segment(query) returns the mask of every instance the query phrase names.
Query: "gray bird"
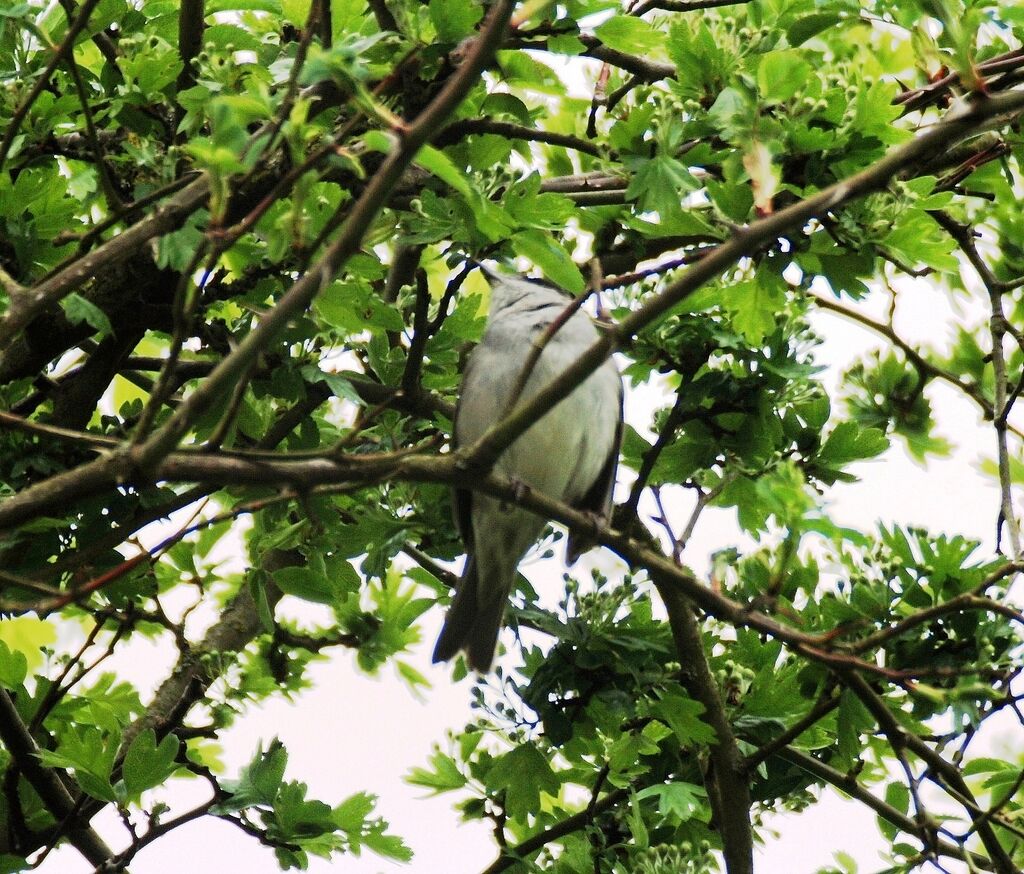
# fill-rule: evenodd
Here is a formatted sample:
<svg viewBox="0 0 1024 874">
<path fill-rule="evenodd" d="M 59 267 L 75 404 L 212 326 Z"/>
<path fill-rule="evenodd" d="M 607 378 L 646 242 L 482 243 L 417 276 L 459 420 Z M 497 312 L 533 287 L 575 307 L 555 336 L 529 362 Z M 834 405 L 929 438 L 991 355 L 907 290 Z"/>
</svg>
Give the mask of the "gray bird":
<svg viewBox="0 0 1024 874">
<path fill-rule="evenodd" d="M 498 459 L 493 470 L 532 490 L 608 519 L 621 439 L 623 394 L 620 374 L 609 358 L 577 388 L 513 442 Z M 481 674 L 490 668 L 507 601 L 522 557 L 541 535 L 546 521 L 529 511 L 469 490 L 454 490 L 455 519 L 467 551 L 467 562 L 433 654 L 433 662 L 445 661 L 464 649 L 470 666 Z M 510 412 L 510 402 L 534 342 L 568 307 L 572 299 L 552 286 L 483 269 L 492 290 L 486 331 L 465 369 L 454 425 L 455 446 L 470 445 Z M 519 400 L 526 400 L 548 385 L 597 340 L 597 329 L 587 314 L 577 310 L 546 344 L 523 387 Z M 576 543 L 570 534 L 566 558 L 570 564 L 590 545 Z"/>
</svg>

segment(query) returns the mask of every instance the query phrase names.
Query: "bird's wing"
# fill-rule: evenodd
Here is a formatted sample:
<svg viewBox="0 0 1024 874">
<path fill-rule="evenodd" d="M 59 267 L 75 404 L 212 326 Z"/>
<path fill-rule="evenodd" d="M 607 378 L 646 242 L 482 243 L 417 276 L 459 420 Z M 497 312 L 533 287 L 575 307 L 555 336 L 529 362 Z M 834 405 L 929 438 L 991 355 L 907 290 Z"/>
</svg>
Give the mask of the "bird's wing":
<svg viewBox="0 0 1024 874">
<path fill-rule="evenodd" d="M 472 491 L 468 489 L 452 488 L 452 507 L 454 520 L 458 531 L 468 553 L 472 552 L 473 541 L 472 526 Z M 460 391 L 456 406 L 452 429 L 451 442 L 453 450 L 459 448 L 460 442 L 458 438 L 458 423 L 463 400 L 464 392 Z M 474 357 L 470 356 L 463 373 L 462 384 L 465 385 L 472 369 Z"/>
<path fill-rule="evenodd" d="M 623 389 L 619 382 L 619 414 L 614 437 L 606 460 L 593 484 L 580 500 L 573 503 L 574 508 L 593 513 L 607 522 L 610 518 L 613 490 L 616 479 L 623 432 Z M 566 558 L 568 565 L 574 563 L 582 553 L 591 548 L 595 544 L 583 533 L 570 531 L 566 549 Z"/>
</svg>

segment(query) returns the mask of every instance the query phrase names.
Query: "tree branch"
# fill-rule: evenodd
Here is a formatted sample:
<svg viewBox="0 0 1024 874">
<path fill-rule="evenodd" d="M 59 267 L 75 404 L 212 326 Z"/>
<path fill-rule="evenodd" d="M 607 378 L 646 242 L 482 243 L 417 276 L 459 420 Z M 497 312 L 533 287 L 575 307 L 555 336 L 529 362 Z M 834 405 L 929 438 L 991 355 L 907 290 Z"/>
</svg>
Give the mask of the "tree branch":
<svg viewBox="0 0 1024 874">
<path fill-rule="evenodd" d="M 629 797 L 626 789 L 615 789 L 595 803 L 591 804 L 577 813 L 514 846 L 507 848 L 498 859 L 484 870 L 481 874 L 497 874 L 512 867 L 552 842 L 587 827 L 591 824 L 597 815 L 611 809 Z"/>
<path fill-rule="evenodd" d="M 816 306 L 852 320 L 885 338 L 904 353 L 907 359 L 923 377 L 941 380 L 961 391 L 975 403 L 987 419 L 994 420 L 996 413 L 993 405 L 977 385 L 931 362 L 919 351 L 898 335 L 892 327 L 869 317 L 852 308 L 817 293 L 809 292 L 806 294 L 814 300 Z M 1024 431 L 1008 425 L 1009 429 L 1024 440 Z"/>
<path fill-rule="evenodd" d="M 292 285 L 279 301 L 242 340 L 236 350 L 220 362 L 203 384 L 178 407 L 164 426 L 133 452 L 133 465 L 144 471 L 153 467 L 181 438 L 189 428 L 249 366 L 249 362 L 259 354 L 296 314 L 303 311 L 318 293 L 334 278 L 350 257 L 358 251 L 366 231 L 417 152 L 436 133 L 441 123 L 459 104 L 500 44 L 512 7 L 511 0 L 501 0 L 492 7 L 487 21 L 462 65 L 420 115 L 405 130 L 350 212 L 337 238 L 317 264 Z"/>
<path fill-rule="evenodd" d="M 1001 874 L 1013 874 L 1018 870 L 999 841 L 987 818 L 983 818 L 982 812 L 959 769 L 945 759 L 916 734 L 904 730 L 884 701 L 855 670 L 839 670 L 839 674 L 845 683 L 858 697 L 875 719 L 898 755 L 901 748 L 906 748 L 928 765 L 930 778 L 954 797 L 960 803 L 964 805 L 991 860 L 995 870 Z"/>
<path fill-rule="evenodd" d="M 568 148 L 598 157 L 602 156 L 602 151 L 596 144 L 575 136 L 537 129 L 508 122 L 498 121 L 487 118 L 470 118 L 458 120 L 449 125 L 435 138 L 434 143 L 440 147 L 458 142 L 468 135 L 491 134 L 507 138 L 543 143 Z"/>
<path fill-rule="evenodd" d="M 39 761 L 39 749 L 20 716 L 8 691 L 0 687 L 0 739 L 16 764 L 58 823 L 68 822 L 68 838 L 78 851 L 92 864 L 98 866 L 112 856 L 113 852 L 92 828 L 81 823 L 89 819 L 76 813 L 76 802 L 55 770 L 44 767 Z"/>
<path fill-rule="evenodd" d="M 674 585 L 662 583 L 654 576 L 655 585 L 665 605 L 681 666 L 682 683 L 691 697 L 705 706 L 702 718 L 715 731 L 716 739 L 709 747 L 710 767 L 705 775 L 705 785 L 723 842 L 723 850 L 728 874 L 753 874 L 753 837 L 750 819 L 751 798 L 746 766 L 725 711 L 718 686 L 710 670 L 701 637 L 700 629 L 690 603 Z"/>
<path fill-rule="evenodd" d="M 844 774 L 806 753 L 788 747 L 778 753 L 781 757 L 802 768 L 814 776 L 847 794 L 869 807 L 880 817 L 908 834 L 913 835 L 925 845 L 925 839 L 920 835 L 918 823 L 897 809 L 877 798 L 861 786 L 852 774 Z M 958 846 L 939 839 L 935 846 L 943 855 L 963 860 L 969 860 L 975 866 L 983 870 L 990 871 L 996 870 L 989 859 L 976 853 L 970 853 Z"/>
</svg>

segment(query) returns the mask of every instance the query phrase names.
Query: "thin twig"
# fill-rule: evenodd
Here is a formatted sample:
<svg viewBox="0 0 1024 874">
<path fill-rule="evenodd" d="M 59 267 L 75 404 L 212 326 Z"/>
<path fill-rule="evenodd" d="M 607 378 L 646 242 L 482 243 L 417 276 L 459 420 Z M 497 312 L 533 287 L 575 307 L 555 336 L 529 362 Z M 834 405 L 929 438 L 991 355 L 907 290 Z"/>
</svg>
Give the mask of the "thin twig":
<svg viewBox="0 0 1024 874">
<path fill-rule="evenodd" d="M 550 843 L 585 828 L 592 823 L 599 814 L 611 809 L 629 797 L 628 791 L 620 788 L 612 791 L 595 803 L 588 803 L 586 808 L 554 825 L 513 846 L 507 847 L 499 858 L 484 870 L 481 874 L 498 874 L 518 864 Z"/>
<path fill-rule="evenodd" d="M 910 750 L 928 766 L 928 776 L 952 798 L 962 804 L 971 818 L 998 874 L 1015 874 L 1017 870 L 989 823 L 981 818 L 982 812 L 959 769 L 945 759 L 914 733 L 904 730 L 880 695 L 853 669 L 838 672 L 843 681 L 858 697 L 875 719 L 886 736 L 897 755 L 904 748 Z"/>
<path fill-rule="evenodd" d="M 830 311 L 856 322 L 885 338 L 902 351 L 918 372 L 926 378 L 936 378 L 958 389 L 975 402 L 986 418 L 993 420 L 996 414 L 994 407 L 978 386 L 964 378 L 942 368 L 930 361 L 921 353 L 896 333 L 891 326 L 875 320 L 852 308 L 814 292 L 805 292 L 819 308 Z M 1008 423 L 1006 428 L 1024 440 L 1024 431 Z"/>
<path fill-rule="evenodd" d="M 856 799 L 870 808 L 880 817 L 908 834 L 921 838 L 918 831 L 918 823 L 894 807 L 884 802 L 859 784 L 853 774 L 845 774 L 802 751 L 787 747 L 778 754 L 818 778 Z M 937 848 L 943 855 L 963 860 L 969 860 L 974 865 L 986 871 L 993 870 L 992 864 L 987 858 L 976 853 L 971 853 L 962 847 L 940 840 L 937 844 Z"/>
<path fill-rule="evenodd" d="M 785 748 L 802 734 L 838 707 L 840 703 L 840 696 L 834 694 L 829 690 L 823 694 L 811 709 L 780 735 L 758 748 L 747 756 L 746 761 L 747 770 L 750 774 L 762 763 Z"/>
<path fill-rule="evenodd" d="M 653 9 L 675 12 L 689 12 L 745 4 L 751 0 L 644 0 L 628 10 L 630 15 L 640 16 Z"/>
<path fill-rule="evenodd" d="M 443 129 L 434 141 L 436 145 L 443 146 L 459 142 L 468 135 L 493 134 L 512 140 L 522 140 L 560 146 L 578 151 L 598 157 L 602 154 L 600 147 L 588 141 L 575 136 L 528 127 L 513 123 L 494 120 L 487 118 L 459 119 Z"/>
</svg>

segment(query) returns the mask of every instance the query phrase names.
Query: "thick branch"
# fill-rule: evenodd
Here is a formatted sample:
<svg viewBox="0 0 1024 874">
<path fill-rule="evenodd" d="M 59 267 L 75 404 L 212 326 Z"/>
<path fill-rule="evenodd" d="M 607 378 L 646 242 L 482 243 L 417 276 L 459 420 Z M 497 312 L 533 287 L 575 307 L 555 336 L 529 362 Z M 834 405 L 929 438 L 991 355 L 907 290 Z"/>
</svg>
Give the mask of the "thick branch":
<svg viewBox="0 0 1024 874">
<path fill-rule="evenodd" d="M 178 51 L 183 66 L 177 81 L 177 91 L 183 91 L 195 85 L 195 73 L 193 63 L 201 48 L 204 29 L 205 7 L 205 0 L 181 0 L 179 8 Z"/>
<path fill-rule="evenodd" d="M 753 838 L 750 820 L 751 797 L 746 767 L 724 708 L 720 692 L 708 665 L 699 627 L 690 603 L 673 584 L 662 584 L 656 576 L 654 580 L 668 613 L 669 621 L 681 665 L 682 681 L 690 696 L 704 705 L 703 719 L 715 730 L 716 740 L 710 747 L 710 767 L 705 777 L 705 784 L 721 836 L 728 874 L 753 874 Z"/>
<path fill-rule="evenodd" d="M 0 689 L 0 739 L 13 760 L 43 801 L 58 823 L 69 821 L 68 839 L 92 865 L 100 865 L 114 854 L 95 831 L 86 825 L 79 824 L 76 812 L 76 803 L 55 771 L 45 767 L 39 762 L 39 749 L 21 718 L 9 693 L 4 689 Z"/>
</svg>

